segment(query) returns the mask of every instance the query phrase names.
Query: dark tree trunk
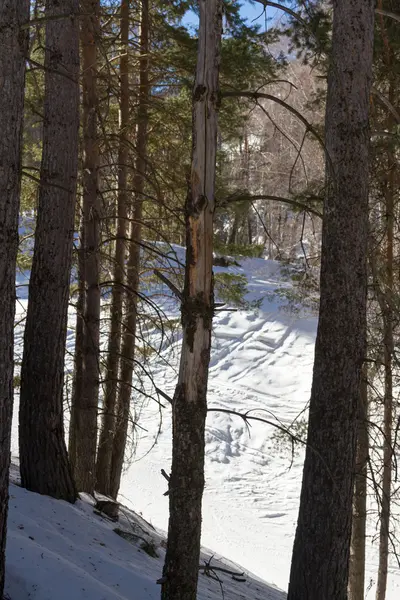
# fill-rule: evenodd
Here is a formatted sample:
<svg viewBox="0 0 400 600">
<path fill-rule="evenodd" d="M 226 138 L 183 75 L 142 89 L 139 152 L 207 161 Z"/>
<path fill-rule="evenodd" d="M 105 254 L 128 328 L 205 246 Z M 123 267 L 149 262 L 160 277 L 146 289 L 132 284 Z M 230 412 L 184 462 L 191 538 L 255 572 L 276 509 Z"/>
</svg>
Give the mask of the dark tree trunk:
<svg viewBox="0 0 400 600">
<path fill-rule="evenodd" d="M 68 451 L 73 474 L 75 470 L 76 450 L 76 436 L 77 432 L 76 423 L 76 407 L 82 394 L 83 372 L 83 355 L 84 323 L 85 292 L 84 271 L 84 233 L 83 214 L 81 218 L 79 248 L 77 252 L 77 269 L 78 285 L 76 307 L 76 319 L 75 342 L 73 383 L 72 388 L 71 407 Z"/>
<path fill-rule="evenodd" d="M 365 554 L 366 532 L 367 500 L 367 480 L 369 445 L 368 422 L 368 393 L 367 370 L 364 366 L 360 387 L 360 395 L 358 415 L 357 434 L 356 469 L 353 503 L 352 530 L 350 555 L 348 592 L 349 600 L 364 600 L 365 594 Z"/>
<path fill-rule="evenodd" d="M 43 148 L 34 253 L 29 290 L 29 299 L 25 331 L 21 379 L 19 422 L 20 465 L 22 486 L 33 491 L 74 502 L 76 493 L 68 460 L 64 436 L 63 407 L 64 360 L 73 238 L 78 159 L 79 101 L 79 37 L 78 20 L 79 0 L 64 1 L 65 19 L 50 19 L 54 15 L 60 15 L 60 6 L 57 0 L 46 0 L 45 98 L 43 136 Z"/>
<path fill-rule="evenodd" d="M 100 374 L 99 369 L 100 300 L 99 271 L 100 256 L 99 251 L 100 197 L 98 193 L 98 178 L 99 156 L 97 127 L 98 111 L 97 84 L 97 54 L 100 0 L 85 0 L 81 3 L 84 13 L 81 23 L 83 108 L 83 147 L 84 151 L 83 170 L 83 276 L 85 288 L 85 298 L 83 324 L 82 387 L 81 394 L 77 396 L 74 409 L 76 454 L 74 458 L 74 474 L 78 490 L 90 493 L 94 492 L 97 439 L 97 422 Z"/>
<path fill-rule="evenodd" d="M 130 97 L 129 82 L 129 22 L 130 0 L 121 0 L 121 16 L 120 20 L 121 42 L 120 75 L 120 134 L 118 156 L 118 206 L 116 246 L 114 268 L 114 284 L 112 290 L 110 317 L 111 321 L 108 347 L 105 394 L 96 468 L 97 472 L 97 490 L 107 495 L 111 495 L 111 476 L 113 445 L 116 423 L 116 411 L 121 345 L 121 322 L 123 310 L 123 287 L 125 271 L 127 224 L 127 211 L 128 199 L 127 190 L 129 149 L 128 145 L 129 127 L 129 101 Z"/>
<path fill-rule="evenodd" d="M 140 245 L 142 233 L 142 210 L 146 168 L 149 88 L 149 4 L 148 0 L 141 1 L 140 46 L 139 102 L 138 113 L 137 140 L 136 148 L 137 154 L 133 187 L 135 191 L 134 206 L 131 224 L 129 250 L 127 264 L 127 283 L 129 290 L 126 297 L 126 316 L 122 330 L 121 369 L 117 403 L 117 419 L 113 442 L 110 484 L 111 495 L 116 498 L 119 490 L 127 437 L 132 389 L 133 365 L 136 337 L 137 315 L 137 295 L 139 288 L 140 254 Z"/>
<path fill-rule="evenodd" d="M 172 467 L 169 488 L 170 511 L 167 549 L 163 573 L 161 600 L 196 600 L 200 551 L 202 500 L 204 485 L 205 422 L 207 411 L 207 388 L 211 341 L 211 331 L 214 306 L 212 266 L 213 258 L 213 222 L 215 206 L 215 186 L 220 45 L 222 30 L 222 0 L 199 0 L 200 20 L 196 79 L 193 94 L 193 139 L 191 176 L 186 205 L 186 258 L 185 281 L 181 311 L 182 315 L 183 337 L 179 375 L 172 406 L 173 426 Z"/>
<path fill-rule="evenodd" d="M 288 600 L 346 600 L 348 579 L 355 464 L 357 413 L 361 370 L 364 358 L 366 339 L 367 254 L 368 216 L 369 95 L 371 83 L 374 30 L 374 0 L 334 0 L 331 68 L 329 73 L 326 115 L 326 132 L 328 191 L 325 202 L 322 241 L 320 315 L 316 342 L 314 369 L 310 405 L 308 436 L 298 522 L 293 551 Z"/>
<path fill-rule="evenodd" d="M 389 553 L 392 482 L 393 456 L 393 424 L 394 412 L 393 389 L 393 358 L 395 350 L 395 345 L 393 328 L 394 316 L 394 199 L 397 192 L 396 177 L 396 159 L 391 148 L 388 152 L 388 172 L 385 190 L 386 250 L 385 263 L 385 277 L 382 283 L 383 292 L 380 296 L 380 305 L 383 319 L 384 371 L 384 383 L 383 450 L 382 493 L 380 517 L 379 554 L 379 564 L 376 595 L 376 600 L 385 600 L 387 585 Z M 392 116 L 388 124 L 388 131 L 392 130 L 394 126 Z M 389 92 L 390 101 L 394 103 L 394 94 Z"/>
<path fill-rule="evenodd" d="M 0 312 L 0 597 L 3 597 L 5 566 L 5 548 L 6 542 L 11 431 L 13 400 L 13 368 L 16 262 L 18 246 L 18 225 L 20 190 L 22 134 L 24 99 L 25 63 L 28 50 L 29 29 L 20 30 L 20 26 L 27 23 L 29 19 L 29 0 L 6 0 L 0 4 L 0 26 L 1 36 L 0 59 L 0 79 L 1 83 L 0 104 L 0 129 L 1 133 L 0 158 L 0 276 L 1 291 Z"/>
</svg>

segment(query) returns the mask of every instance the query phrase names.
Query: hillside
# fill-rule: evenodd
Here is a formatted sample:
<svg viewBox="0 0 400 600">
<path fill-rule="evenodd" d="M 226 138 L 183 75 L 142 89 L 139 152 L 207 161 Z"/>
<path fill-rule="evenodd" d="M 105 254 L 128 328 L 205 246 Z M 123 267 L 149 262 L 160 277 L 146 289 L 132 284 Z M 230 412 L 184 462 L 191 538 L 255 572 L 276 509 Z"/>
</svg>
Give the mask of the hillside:
<svg viewBox="0 0 400 600">
<path fill-rule="evenodd" d="M 161 575 L 165 549 L 164 538 L 142 519 L 125 508 L 119 522 L 115 524 L 93 513 L 93 507 L 88 498 L 78 501 L 75 506 L 31 493 L 11 484 L 7 553 L 6 598 L 13 600 L 114 600 L 159 600 L 160 587 L 156 582 Z M 221 588 L 227 598 L 234 600 L 283 600 L 283 593 L 246 574 L 242 576 L 236 566 L 213 558 L 208 554 L 202 554 L 202 564 L 208 562 L 217 569 L 209 575 L 200 574 L 199 600 L 216 600 L 221 598 Z M 239 581 L 234 580 L 230 574 L 221 572 L 218 567 L 240 574 Z M 131 540 L 124 539 L 113 530 L 118 528 Z M 143 549 L 144 539 L 148 543 L 147 552 Z M 219 582 L 211 576 L 218 576 Z"/>
<path fill-rule="evenodd" d="M 224 557 L 273 585 L 286 590 L 288 580 L 292 545 L 296 524 L 304 453 L 301 446 L 296 446 L 293 457 L 290 442 L 273 438 L 277 431 L 272 425 L 252 421 L 249 431 L 241 417 L 214 410 L 208 414 L 206 433 L 206 488 L 204 497 L 202 544 L 218 557 Z M 218 312 L 215 318 L 209 389 L 209 408 L 242 412 L 251 411 L 252 415 L 289 428 L 296 419 L 304 417 L 309 395 L 317 319 L 303 311 L 292 313 L 284 309 L 284 301 L 274 293 L 277 288 L 290 286 L 277 262 L 260 259 L 242 259 L 240 265 L 216 271 L 246 275 L 248 282 L 247 301 L 259 300 L 260 309 Z M 84 571 L 91 573 L 90 561 L 95 547 L 98 560 L 112 562 L 118 570 L 133 571 L 127 577 L 129 585 L 142 590 L 142 595 L 112 595 L 109 587 L 103 592 L 105 600 L 116 598 L 155 599 L 159 591 L 154 582 L 160 575 L 162 560 L 150 560 L 141 554 L 128 558 L 121 549 L 127 543 L 110 535 L 110 527 L 92 517 L 90 506 L 81 502 L 73 508 L 14 489 L 17 509 L 11 502 L 11 539 L 19 539 L 17 520 L 32 509 L 31 523 L 43 523 L 54 510 L 57 523 L 70 521 L 86 557 L 78 573 L 63 550 L 68 544 L 58 526 L 49 523 L 46 539 L 60 538 L 63 544 L 54 560 L 68 562 L 69 578 L 86 578 Z M 165 408 L 150 399 L 137 400 L 136 411 L 140 426 L 136 440 L 136 454 L 130 460 L 122 481 L 120 501 L 162 530 L 166 531 L 168 520 L 168 498 L 163 496 L 167 486 L 160 469 L 169 472 L 171 451 L 171 422 L 168 402 L 161 398 Z M 150 358 L 147 368 L 152 372 L 155 384 L 169 397 L 173 394 L 179 351 L 179 335 L 167 334 L 161 355 Z M 397 600 L 400 590 L 400 577 L 394 563 L 389 576 L 387 600 Z M 164 295 L 156 298 L 158 305 L 173 323 L 179 316 L 177 305 Z M 377 569 L 377 544 L 368 548 L 367 581 L 375 581 Z M 259 598 L 243 587 L 225 589 L 225 598 Z M 199 599 L 221 597 L 218 584 L 205 594 L 203 586 Z M 10 558 L 11 572 L 25 578 L 19 570 L 23 560 Z M 17 407 L 14 414 L 13 455 L 17 456 Z M 104 532 L 112 556 L 95 541 Z M 278 600 L 281 596 L 264 588 L 260 598 Z M 71 327 L 68 337 L 69 350 L 73 351 L 73 331 L 74 317 L 71 313 Z M 178 259 L 183 259 L 183 248 L 173 247 Z M 155 331 L 149 333 L 155 343 L 160 341 L 160 334 Z M 53 596 L 31 595 L 36 600 L 47 600 Z M 27 302 L 22 298 L 16 309 L 22 311 Z M 99 572 L 108 572 L 111 566 L 96 567 Z M 47 583 L 58 588 L 56 576 Z M 375 586 L 372 582 L 368 597 L 374 596 Z M 22 333 L 19 329 L 16 340 L 22 342 Z M 71 370 L 72 364 L 69 356 L 66 369 Z M 100 595 L 82 597 L 102 600 Z M 149 395 L 154 387 L 148 384 Z M 25 600 L 24 596 L 17 595 L 18 600 Z M 44 578 L 52 577 L 50 572 Z"/>
</svg>

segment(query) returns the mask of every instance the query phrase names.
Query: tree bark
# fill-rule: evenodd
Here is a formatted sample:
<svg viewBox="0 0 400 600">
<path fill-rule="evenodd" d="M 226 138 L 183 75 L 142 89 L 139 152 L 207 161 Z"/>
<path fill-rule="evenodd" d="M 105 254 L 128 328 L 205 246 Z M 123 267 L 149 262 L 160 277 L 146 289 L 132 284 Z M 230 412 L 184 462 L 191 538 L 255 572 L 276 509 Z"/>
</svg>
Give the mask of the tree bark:
<svg viewBox="0 0 400 600">
<path fill-rule="evenodd" d="M 102 424 L 99 441 L 97 464 L 97 490 L 107 495 L 111 495 L 111 476 L 113 445 L 116 423 L 117 394 L 121 347 L 121 322 L 123 310 L 123 287 L 125 270 L 128 205 L 128 196 L 127 191 L 129 154 L 128 141 L 130 91 L 129 86 L 129 19 L 130 0 L 121 0 L 120 30 L 121 34 L 120 83 L 120 134 L 118 156 L 118 207 L 116 244 L 114 268 L 114 284 L 112 290 L 110 317 L 111 321 L 108 347 L 105 394 L 103 407 Z"/>
<path fill-rule="evenodd" d="M 381 308 L 383 317 L 384 339 L 384 404 L 383 427 L 383 459 L 382 492 L 380 517 L 379 564 L 377 581 L 376 600 L 385 600 L 386 594 L 388 569 L 391 503 L 392 471 L 393 445 L 392 441 L 393 415 L 394 408 L 393 403 L 393 363 L 394 345 L 393 322 L 394 317 L 393 313 L 394 273 L 393 269 L 394 231 L 394 196 L 396 192 L 395 185 L 396 161 L 393 152 L 388 150 L 388 175 L 385 193 L 386 225 L 386 250 L 384 290 L 381 301 Z M 393 127 L 393 119 L 389 118 L 389 126 Z"/>
<path fill-rule="evenodd" d="M 349 575 L 348 600 L 364 600 L 365 590 L 365 554 L 366 532 L 367 498 L 367 480 L 369 445 L 368 422 L 368 387 L 367 370 L 365 366 L 364 367 L 360 385 L 360 393 L 357 430 L 356 470 L 353 501 L 352 530 L 350 553 Z"/>
<path fill-rule="evenodd" d="M 83 350 L 84 328 L 85 287 L 84 276 L 84 257 L 83 253 L 84 241 L 84 233 L 83 214 L 80 220 L 80 235 L 79 248 L 77 252 L 77 271 L 78 285 L 76 307 L 76 319 L 73 380 L 71 402 L 71 407 L 68 451 L 72 472 L 75 473 L 76 449 L 76 437 L 77 433 L 76 422 L 76 407 L 82 394 L 83 372 Z"/>
<path fill-rule="evenodd" d="M 74 502 L 76 493 L 68 460 L 64 437 L 63 402 L 64 360 L 72 251 L 78 160 L 79 96 L 79 39 L 78 20 L 79 0 L 69 0 L 63 3 L 65 19 L 52 19 L 52 15 L 60 15 L 59 1 L 46 0 L 45 98 L 43 134 L 43 147 L 34 252 L 29 289 L 29 299 L 25 331 L 21 378 L 19 426 L 20 465 L 22 486 L 33 491 Z"/>
<path fill-rule="evenodd" d="M 328 79 L 326 118 L 326 140 L 328 183 L 324 212 L 322 240 L 320 309 L 310 406 L 307 446 L 304 468 L 298 522 L 293 551 L 288 600 L 346 600 L 348 580 L 356 447 L 357 408 L 359 396 L 360 374 L 365 354 L 366 332 L 369 141 L 369 95 L 371 83 L 374 30 L 374 0 L 334 0 L 331 66 Z"/>
<path fill-rule="evenodd" d="M 85 288 L 85 297 L 83 319 L 82 392 L 76 398 L 74 410 L 75 443 L 76 453 L 74 460 L 74 474 L 77 486 L 80 491 L 92 493 L 95 487 L 95 472 L 97 441 L 97 422 L 99 391 L 100 327 L 99 245 L 100 237 L 100 197 L 98 193 L 98 177 L 99 155 L 97 125 L 98 115 L 97 78 L 97 55 L 100 0 L 83 0 L 82 5 L 84 12 L 81 25 L 83 108 L 83 148 L 84 152 L 83 169 L 83 276 Z"/>
<path fill-rule="evenodd" d="M 129 420 L 136 335 L 137 315 L 137 302 L 139 286 L 140 256 L 140 245 L 142 234 L 142 210 L 146 168 L 149 88 L 149 0 L 142 0 L 141 4 L 139 98 L 137 136 L 135 170 L 133 181 L 133 188 L 135 192 L 133 212 L 130 228 L 129 250 L 127 264 L 127 283 L 129 290 L 126 296 L 126 315 L 122 330 L 121 371 L 117 402 L 117 419 L 113 441 L 110 483 L 111 496 L 116 498 L 119 490 L 125 451 Z"/>
<path fill-rule="evenodd" d="M 169 488 L 169 507 L 170 511 L 167 549 L 164 567 L 161 600 L 196 600 L 200 549 L 202 501 L 204 482 L 205 423 L 207 411 L 207 388 L 211 341 L 211 330 L 214 307 L 212 266 L 213 258 L 213 221 L 215 206 L 215 186 L 220 49 L 222 29 L 222 0 L 199 0 L 200 19 L 196 77 L 193 95 L 193 132 L 191 178 L 186 205 L 186 258 L 185 283 L 181 310 L 182 314 L 183 340 L 178 381 L 172 404 L 173 433 L 172 467 Z"/>
<path fill-rule="evenodd" d="M 24 104 L 25 63 L 28 51 L 29 30 L 21 33 L 20 26 L 27 23 L 29 19 L 29 0 L 6 0 L 0 4 L 0 27 L 2 38 L 0 54 L 0 79 L 1 83 L 0 106 L 0 129 L 2 133 L 0 149 L 0 273 L 1 291 L 0 314 L 0 597 L 3 597 L 5 570 L 5 552 L 7 527 L 8 495 L 11 431 L 13 402 L 13 366 L 15 299 L 15 279 L 18 244 L 18 225 L 20 193 L 22 136 Z"/>
</svg>

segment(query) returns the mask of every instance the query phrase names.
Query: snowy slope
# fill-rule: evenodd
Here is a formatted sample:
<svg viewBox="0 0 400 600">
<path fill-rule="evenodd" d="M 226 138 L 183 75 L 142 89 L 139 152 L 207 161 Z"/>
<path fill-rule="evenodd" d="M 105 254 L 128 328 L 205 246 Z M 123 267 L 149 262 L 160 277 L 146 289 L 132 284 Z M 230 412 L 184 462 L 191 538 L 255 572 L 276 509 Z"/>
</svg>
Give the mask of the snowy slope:
<svg viewBox="0 0 400 600">
<path fill-rule="evenodd" d="M 271 425 L 253 422 L 249 433 L 242 418 L 215 411 L 208 414 L 206 433 L 206 487 L 204 500 L 202 545 L 282 589 L 287 588 L 293 539 L 296 525 L 304 451 L 298 447 L 292 461 L 290 445 L 277 445 L 273 438 L 275 430 Z M 298 417 L 304 417 L 310 390 L 316 326 L 316 318 L 306 314 L 291 314 L 282 309 L 282 303 L 272 293 L 278 287 L 291 285 L 283 280 L 279 263 L 260 259 L 242 259 L 240 267 L 216 270 L 247 275 L 250 300 L 263 299 L 259 311 L 220 312 L 215 316 L 208 399 L 210 408 L 240 411 L 252 410 L 254 415 L 288 426 Z M 169 472 L 171 455 L 171 417 L 168 402 L 161 398 L 166 408 L 161 409 L 156 402 L 136 398 L 136 412 L 140 415 L 136 454 L 130 462 L 123 477 L 120 500 L 165 532 L 168 521 L 168 500 L 164 495 L 166 483 L 160 472 L 161 468 Z M 179 352 L 179 338 L 170 335 L 164 340 L 162 358 L 150 359 L 150 367 L 156 384 L 165 393 L 172 397 L 176 380 Z M 367 598 L 374 597 L 377 566 L 377 543 L 367 550 L 367 584 L 371 582 Z M 389 575 L 387 600 L 400 598 L 400 576 L 394 563 Z M 172 320 L 179 316 L 177 304 L 157 295 L 157 303 Z M 17 406 L 13 426 L 12 454 L 17 455 Z M 68 349 L 73 350 L 73 314 L 68 335 Z M 17 354 L 21 351 L 22 331 L 17 329 Z M 179 260 L 183 261 L 183 248 L 173 247 Z M 22 299 L 16 308 L 21 313 L 27 302 Z M 150 335 L 155 343 L 159 342 L 159 333 L 153 331 Z M 67 361 L 67 370 L 71 371 L 70 357 Z M 154 389 L 149 384 L 148 391 L 151 395 Z M 254 598 L 244 591 L 244 598 Z M 226 598 L 237 598 L 228 594 Z"/>
<path fill-rule="evenodd" d="M 259 423 L 252 423 L 249 436 L 245 423 L 238 417 L 212 411 L 208 416 L 206 431 L 206 487 L 204 499 L 202 544 L 245 566 L 267 581 L 285 589 L 288 581 L 290 556 L 297 514 L 303 454 L 301 449 L 291 468 L 291 453 L 288 445 L 280 452 L 272 438 L 274 427 Z M 293 316 L 280 309 L 278 302 L 265 299 L 259 311 L 219 312 L 215 318 L 209 387 L 209 406 L 243 412 L 251 409 L 253 414 L 288 426 L 304 409 L 308 400 L 311 379 L 316 321 L 315 317 Z M 171 422 L 169 408 L 163 412 L 162 430 L 154 449 L 147 455 L 147 450 L 154 441 L 158 426 L 158 407 L 150 404 L 142 414 L 140 423 L 148 431 L 140 433 L 136 460 L 126 472 L 121 489 L 121 498 L 166 530 L 168 515 L 168 501 L 163 496 L 165 483 L 159 469 L 169 470 L 171 451 Z M 231 272 L 246 273 L 249 280 L 249 299 L 266 296 L 281 284 L 280 266 L 276 262 L 257 259 L 243 259 L 239 267 L 230 268 Z M 160 364 L 157 382 L 169 395 L 173 394 L 175 375 L 173 368 L 167 370 Z"/>
<path fill-rule="evenodd" d="M 93 513 L 93 506 L 88 499 L 78 501 L 74 506 L 26 491 L 11 484 L 6 573 L 6 598 L 16 600 L 160 600 L 160 586 L 155 582 L 161 576 L 165 550 L 165 540 L 146 523 L 128 510 L 124 510 L 119 523 L 115 524 Z M 284 594 L 245 573 L 242 581 L 235 581 L 230 574 L 215 571 L 222 583 L 203 574 L 199 576 L 199 600 L 220 600 L 222 587 L 226 598 L 232 600 L 283 600 Z M 225 568 L 236 573 L 243 572 L 234 565 L 212 558 L 210 565 Z M 142 538 L 151 543 L 158 557 L 151 556 L 142 549 Z M 117 527 L 131 535 L 132 542 L 122 538 L 113 531 Z M 202 564 L 210 560 L 211 556 L 203 553 Z"/>
</svg>

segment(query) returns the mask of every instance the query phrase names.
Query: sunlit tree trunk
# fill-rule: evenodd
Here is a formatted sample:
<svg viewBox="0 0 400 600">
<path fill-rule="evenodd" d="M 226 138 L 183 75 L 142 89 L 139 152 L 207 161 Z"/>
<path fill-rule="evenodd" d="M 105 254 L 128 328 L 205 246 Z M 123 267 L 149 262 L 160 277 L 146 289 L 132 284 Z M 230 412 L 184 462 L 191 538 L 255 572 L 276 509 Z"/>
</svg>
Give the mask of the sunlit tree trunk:
<svg viewBox="0 0 400 600">
<path fill-rule="evenodd" d="M 211 341 L 211 332 L 214 307 L 212 266 L 213 260 L 213 221 L 215 206 L 215 188 L 219 70 L 222 23 L 222 0 L 199 0 L 200 20 L 196 77 L 193 94 L 193 138 L 191 176 L 186 205 L 186 258 L 185 283 L 181 307 L 183 335 L 179 375 L 172 406 L 173 437 L 172 467 L 169 488 L 169 517 L 168 542 L 163 573 L 161 599 L 166 600 L 196 600 L 197 588 L 200 547 L 202 502 L 204 479 L 205 423 L 207 411 L 207 388 Z"/>
</svg>

